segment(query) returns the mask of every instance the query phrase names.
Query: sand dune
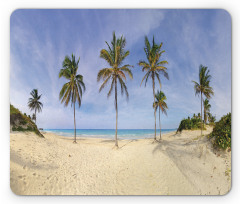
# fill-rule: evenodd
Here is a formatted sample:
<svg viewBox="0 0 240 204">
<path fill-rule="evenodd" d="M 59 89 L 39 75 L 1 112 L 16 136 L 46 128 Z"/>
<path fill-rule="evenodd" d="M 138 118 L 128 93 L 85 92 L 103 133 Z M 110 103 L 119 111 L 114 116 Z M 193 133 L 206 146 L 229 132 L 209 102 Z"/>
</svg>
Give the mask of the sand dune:
<svg viewBox="0 0 240 204">
<path fill-rule="evenodd" d="M 231 187 L 231 152 L 222 152 L 221 154 L 214 152 L 209 141 L 204 136 L 199 140 L 195 139 L 200 135 L 200 131 L 184 131 L 180 134 L 170 133 L 163 135 L 163 141 L 154 143 L 152 139 L 128 140 L 123 140 L 119 141 L 119 149 L 113 148 L 114 144 L 113 140 L 101 139 L 94 139 L 78 138 L 77 144 L 73 144 L 71 138 L 66 138 L 49 133 L 44 134 L 45 138 L 41 138 L 34 135 L 34 133 L 10 133 L 10 184 L 13 192 L 20 195 L 206 195 L 222 195 L 227 193 Z M 208 134 L 212 129 L 207 129 L 203 134 Z"/>
</svg>

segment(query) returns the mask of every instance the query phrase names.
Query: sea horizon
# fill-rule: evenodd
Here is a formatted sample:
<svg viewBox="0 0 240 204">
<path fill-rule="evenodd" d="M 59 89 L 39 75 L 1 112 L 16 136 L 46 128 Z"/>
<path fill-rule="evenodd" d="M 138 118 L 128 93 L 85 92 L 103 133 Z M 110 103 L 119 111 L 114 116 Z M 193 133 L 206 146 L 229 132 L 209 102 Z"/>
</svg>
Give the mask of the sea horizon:
<svg viewBox="0 0 240 204">
<path fill-rule="evenodd" d="M 152 138 L 154 135 L 155 130 L 153 129 L 118 129 L 118 138 L 121 139 L 139 139 Z M 110 139 L 114 138 L 115 134 L 115 129 L 76 129 L 76 136 L 79 137 L 99 138 L 103 138 Z M 43 129 L 44 132 L 47 132 L 56 134 L 62 136 L 69 137 L 73 137 L 74 135 L 74 129 Z M 161 130 L 162 134 L 176 131 L 178 129 L 176 128 L 172 129 L 163 129 Z M 160 130 L 156 128 L 156 134 L 158 135 L 160 134 Z"/>
</svg>

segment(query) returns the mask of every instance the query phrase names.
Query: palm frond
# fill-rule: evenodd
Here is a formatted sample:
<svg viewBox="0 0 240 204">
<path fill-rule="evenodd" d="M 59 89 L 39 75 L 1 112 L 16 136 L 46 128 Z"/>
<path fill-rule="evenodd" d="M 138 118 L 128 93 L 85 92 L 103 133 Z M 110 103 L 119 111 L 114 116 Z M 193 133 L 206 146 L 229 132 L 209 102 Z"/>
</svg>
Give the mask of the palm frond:
<svg viewBox="0 0 240 204">
<path fill-rule="evenodd" d="M 125 72 L 127 74 L 129 74 L 127 75 L 131 78 L 129 79 L 133 79 L 133 75 L 130 69 L 128 68 L 133 66 L 129 65 L 124 65 L 124 66 L 119 68 L 120 70 Z"/>
<path fill-rule="evenodd" d="M 160 61 L 162 62 L 158 62 L 156 65 L 158 66 L 168 64 L 168 61 Z M 166 67 L 166 69 L 167 69 L 167 68 Z"/>
<path fill-rule="evenodd" d="M 116 79 L 113 79 L 111 84 L 110 89 L 107 95 L 108 98 L 111 96 L 112 92 L 115 82 Z"/>
<path fill-rule="evenodd" d="M 97 78 L 98 83 L 101 79 L 105 80 L 108 76 L 113 74 L 114 70 L 111 68 L 105 68 L 101 69 L 98 73 Z"/>
<path fill-rule="evenodd" d="M 126 77 L 124 73 L 123 73 L 120 69 L 117 73 L 119 77 L 119 78 L 123 79 L 122 78 L 126 81 Z"/>
<path fill-rule="evenodd" d="M 123 95 L 125 92 L 127 100 L 129 99 L 129 95 L 126 84 L 125 83 L 120 77 L 118 77 L 121 88 L 121 94 Z"/>
<path fill-rule="evenodd" d="M 105 87 L 111 77 L 111 75 L 109 75 L 105 80 L 100 87 L 99 92 L 101 92 L 104 87 Z"/>
<path fill-rule="evenodd" d="M 146 73 L 141 82 L 140 87 L 145 79 L 145 87 L 148 80 L 148 78 L 151 72 L 150 71 Z"/>
<path fill-rule="evenodd" d="M 100 57 L 106 60 L 109 64 L 111 68 L 107 68 L 101 69 L 98 73 L 97 77 L 97 81 L 103 80 L 103 82 L 101 86 L 100 85 L 99 93 L 105 87 L 110 80 L 111 78 L 111 85 L 107 95 L 109 97 L 111 94 L 114 86 L 117 82 L 118 79 L 121 86 L 121 93 L 126 92 L 127 97 L 128 95 L 127 88 L 125 83 L 122 81 L 125 80 L 126 82 L 126 75 L 130 77 L 130 78 L 134 78 L 130 69 L 132 66 L 128 64 L 122 66 L 122 64 L 125 59 L 130 53 L 128 50 L 125 50 L 126 43 L 126 39 L 122 36 L 120 38 L 116 38 L 115 32 L 113 32 L 113 35 L 111 43 L 106 43 L 108 47 L 108 50 L 102 49 L 100 53 Z"/>
<path fill-rule="evenodd" d="M 106 60 L 109 64 L 111 66 L 115 65 L 114 64 L 113 58 L 112 57 L 108 51 L 104 49 L 103 48 L 100 52 L 100 58 L 102 58 Z"/>
<path fill-rule="evenodd" d="M 160 77 L 158 73 L 156 71 L 155 75 L 159 83 L 161 89 L 161 86 L 162 88 Z"/>
</svg>

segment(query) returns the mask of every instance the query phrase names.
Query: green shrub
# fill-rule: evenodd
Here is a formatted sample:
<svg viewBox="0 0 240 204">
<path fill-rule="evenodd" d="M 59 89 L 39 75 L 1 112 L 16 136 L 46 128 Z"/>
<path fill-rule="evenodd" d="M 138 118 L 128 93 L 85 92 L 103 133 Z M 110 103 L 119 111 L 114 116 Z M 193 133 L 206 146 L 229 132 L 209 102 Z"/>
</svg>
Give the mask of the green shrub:
<svg viewBox="0 0 240 204">
<path fill-rule="evenodd" d="M 214 128 L 213 129 L 213 130 L 209 137 L 212 138 L 214 138 L 214 146 L 218 148 L 224 149 L 231 148 L 231 113 L 228 113 L 228 114 L 222 117 L 219 122 L 216 123 Z"/>
<path fill-rule="evenodd" d="M 12 114 L 16 114 L 20 113 L 20 111 L 12 105 L 10 103 L 10 116 Z"/>
<path fill-rule="evenodd" d="M 26 129 L 25 129 L 21 126 L 16 126 L 18 127 L 13 127 L 12 130 L 15 131 L 26 131 Z"/>
<path fill-rule="evenodd" d="M 44 137 L 39 131 L 37 128 L 36 124 L 25 114 L 23 114 L 16 108 L 12 105 L 10 103 L 10 125 L 12 125 L 12 131 L 31 131 L 35 132 L 38 136 L 43 137 Z M 24 128 L 20 125 L 26 125 L 27 127 L 28 128 Z M 16 125 L 20 124 L 19 125 L 19 126 Z"/>
<path fill-rule="evenodd" d="M 215 123 L 214 122 L 210 122 L 209 125 L 211 126 L 215 126 Z"/>
<path fill-rule="evenodd" d="M 201 127 L 201 119 L 194 117 L 192 118 L 188 117 L 188 119 L 183 119 L 180 123 L 179 128 L 178 126 L 177 132 L 182 132 L 182 130 L 187 130 L 200 129 Z"/>
<path fill-rule="evenodd" d="M 21 120 L 20 123 L 20 125 L 26 125 L 27 123 L 27 121 L 23 120 Z"/>
<path fill-rule="evenodd" d="M 28 126 L 26 130 L 31 131 L 35 130 L 30 126 Z"/>
</svg>

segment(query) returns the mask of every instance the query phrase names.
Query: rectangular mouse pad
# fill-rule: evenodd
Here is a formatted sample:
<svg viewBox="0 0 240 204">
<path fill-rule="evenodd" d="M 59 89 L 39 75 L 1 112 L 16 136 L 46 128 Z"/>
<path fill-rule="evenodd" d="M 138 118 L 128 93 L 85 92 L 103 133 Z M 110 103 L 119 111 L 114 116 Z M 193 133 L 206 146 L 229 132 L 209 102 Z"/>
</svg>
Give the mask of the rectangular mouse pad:
<svg viewBox="0 0 240 204">
<path fill-rule="evenodd" d="M 10 15 L 10 187 L 14 194 L 21 195 L 225 195 L 231 190 L 231 15 L 225 10 L 219 9 L 67 9 L 17 9 Z"/>
</svg>

